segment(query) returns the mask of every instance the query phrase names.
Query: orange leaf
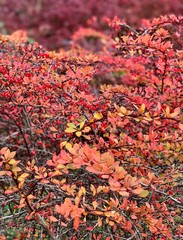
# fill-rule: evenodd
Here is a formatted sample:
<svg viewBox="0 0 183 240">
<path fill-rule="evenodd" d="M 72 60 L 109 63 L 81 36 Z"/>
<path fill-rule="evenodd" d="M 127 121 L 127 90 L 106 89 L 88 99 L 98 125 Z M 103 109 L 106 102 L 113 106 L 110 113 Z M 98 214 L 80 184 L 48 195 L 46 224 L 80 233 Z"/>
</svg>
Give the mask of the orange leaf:
<svg viewBox="0 0 183 240">
<path fill-rule="evenodd" d="M 0 239 L 2 240 L 6 240 L 6 237 L 1 235 L 0 234 Z"/>
<path fill-rule="evenodd" d="M 17 190 L 7 190 L 6 189 L 5 194 L 11 194 L 15 192 Z"/>
<path fill-rule="evenodd" d="M 97 215 L 103 215 L 103 212 L 101 211 L 93 211 L 92 213 L 96 214 Z"/>
<path fill-rule="evenodd" d="M 142 188 L 138 188 L 131 191 L 131 192 L 138 195 L 144 190 Z"/>
<path fill-rule="evenodd" d="M 109 236 L 105 240 L 110 240 L 112 238 Z M 110 224 L 110 222 L 112 222 L 112 221 L 109 221 L 109 224 L 110 226 L 113 226 L 114 224 L 112 225 Z M 114 223 L 114 222 L 113 222 Z"/>
<path fill-rule="evenodd" d="M 174 112 L 169 115 L 173 118 L 179 115 L 180 113 L 180 108 L 175 108 Z"/>
<path fill-rule="evenodd" d="M 50 127 L 50 131 L 55 132 L 59 131 L 54 127 Z"/>
<path fill-rule="evenodd" d="M 93 168 L 98 171 L 100 171 L 98 172 L 102 171 L 103 167 L 99 164 L 93 164 Z"/>
<path fill-rule="evenodd" d="M 98 217 L 98 226 L 101 227 L 102 226 L 102 222 L 100 217 Z"/>
<path fill-rule="evenodd" d="M 15 174 L 16 173 L 21 171 L 21 168 L 14 166 L 13 166 L 12 170 Z"/>
<path fill-rule="evenodd" d="M 6 174 L 6 171 L 0 171 L 0 176 L 2 176 Z"/>
<path fill-rule="evenodd" d="M 91 128 L 88 126 L 84 128 L 83 132 L 86 133 L 90 132 Z"/>
<path fill-rule="evenodd" d="M 88 167 L 86 167 L 86 169 L 87 171 L 92 173 L 97 174 L 101 173 L 102 172 L 95 169 L 91 166 Z"/>
<path fill-rule="evenodd" d="M 128 193 L 125 188 L 123 191 L 122 189 L 120 189 L 119 194 L 124 197 L 128 197 L 129 195 L 129 191 Z"/>
<path fill-rule="evenodd" d="M 107 165 L 107 166 L 111 166 L 114 162 L 114 158 L 108 153 L 110 152 L 105 152 L 107 153 L 103 153 L 101 156 L 101 163 L 105 162 Z"/>
<path fill-rule="evenodd" d="M 77 197 L 75 199 L 75 204 L 78 205 L 79 205 L 80 201 L 80 199 L 81 198 Z"/>
<path fill-rule="evenodd" d="M 170 110 L 169 106 L 167 106 L 165 112 L 166 112 L 166 116 L 169 117 L 170 117 Z"/>
<path fill-rule="evenodd" d="M 79 226 L 80 220 L 77 216 L 74 220 L 73 226 L 75 230 L 77 230 Z"/>
<path fill-rule="evenodd" d="M 121 185 L 118 181 L 113 179 L 114 178 L 109 178 L 109 184 L 111 187 L 120 188 L 121 186 Z"/>
<path fill-rule="evenodd" d="M 43 130 L 41 129 L 37 129 L 34 131 L 38 134 L 42 134 L 43 132 Z"/>
<path fill-rule="evenodd" d="M 99 204 L 95 201 L 93 201 L 92 204 L 94 208 L 95 211 L 96 209 L 98 205 Z"/>
<path fill-rule="evenodd" d="M 183 124 L 179 123 L 179 127 L 182 131 L 183 129 Z"/>
</svg>

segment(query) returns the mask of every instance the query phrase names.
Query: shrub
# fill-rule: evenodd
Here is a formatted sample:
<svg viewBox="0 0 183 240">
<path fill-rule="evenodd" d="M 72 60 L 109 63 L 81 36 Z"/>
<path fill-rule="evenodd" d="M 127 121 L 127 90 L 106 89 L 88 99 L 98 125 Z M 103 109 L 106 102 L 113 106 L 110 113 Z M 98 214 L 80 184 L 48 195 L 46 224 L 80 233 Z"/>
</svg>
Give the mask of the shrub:
<svg viewBox="0 0 183 240">
<path fill-rule="evenodd" d="M 183 19 L 171 15 L 144 22 L 145 25 L 137 30 L 119 21 L 110 21 L 114 39 L 104 42 L 105 36 L 89 30 L 80 39 L 75 35 L 72 48 L 67 51 L 62 50 L 58 53 L 46 51 L 36 43 L 28 44 L 25 32 L 17 32 L 9 36 L 1 36 L 0 101 L 1 151 L 0 149 L 1 209 L 2 215 L 0 228 L 2 238 L 10 233 L 3 226 L 15 227 L 15 238 L 86 239 L 172 239 L 182 236 L 182 222 L 181 218 L 182 202 L 181 196 L 183 131 L 183 108 L 182 61 L 183 55 L 180 49 L 182 43 L 179 38 Z M 90 52 L 84 43 L 88 32 L 99 38 L 103 45 Z"/>
</svg>

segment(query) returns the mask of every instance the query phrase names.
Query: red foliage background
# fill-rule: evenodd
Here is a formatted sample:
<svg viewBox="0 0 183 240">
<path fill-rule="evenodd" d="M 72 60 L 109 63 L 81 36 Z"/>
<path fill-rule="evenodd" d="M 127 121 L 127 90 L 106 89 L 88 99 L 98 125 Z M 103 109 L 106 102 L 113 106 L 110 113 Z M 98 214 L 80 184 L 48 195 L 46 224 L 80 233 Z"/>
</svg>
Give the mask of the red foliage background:
<svg viewBox="0 0 183 240">
<path fill-rule="evenodd" d="M 160 1 L 156 0 L 151 1 L 147 0 L 90 0 L 61 0 L 57 1 L 53 0 L 31 0 L 27 1 L 21 0 L 1 0 L 0 5 L 1 12 L 0 19 L 4 24 L 4 27 L 9 34 L 18 29 L 28 30 L 28 35 L 33 38 L 48 49 L 57 49 L 61 47 L 67 47 L 70 42 L 72 34 L 81 27 L 91 27 L 97 30 L 107 31 L 106 18 L 112 18 L 116 16 L 123 20 L 133 27 L 141 26 L 141 20 L 145 18 L 150 19 L 160 16 L 160 15 L 171 14 L 181 15 L 183 11 L 183 4 L 182 0 L 176 0 L 176 2 L 169 0 L 164 0 Z"/>
</svg>

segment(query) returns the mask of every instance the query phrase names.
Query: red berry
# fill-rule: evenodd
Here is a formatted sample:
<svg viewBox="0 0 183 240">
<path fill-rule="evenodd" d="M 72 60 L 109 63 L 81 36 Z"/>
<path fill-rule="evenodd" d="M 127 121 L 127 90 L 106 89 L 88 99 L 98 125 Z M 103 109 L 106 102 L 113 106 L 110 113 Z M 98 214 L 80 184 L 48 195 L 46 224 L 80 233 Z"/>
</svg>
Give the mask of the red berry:
<svg viewBox="0 0 183 240">
<path fill-rule="evenodd" d="M 169 192 L 170 195 L 173 195 L 174 193 L 171 189 Z"/>
</svg>

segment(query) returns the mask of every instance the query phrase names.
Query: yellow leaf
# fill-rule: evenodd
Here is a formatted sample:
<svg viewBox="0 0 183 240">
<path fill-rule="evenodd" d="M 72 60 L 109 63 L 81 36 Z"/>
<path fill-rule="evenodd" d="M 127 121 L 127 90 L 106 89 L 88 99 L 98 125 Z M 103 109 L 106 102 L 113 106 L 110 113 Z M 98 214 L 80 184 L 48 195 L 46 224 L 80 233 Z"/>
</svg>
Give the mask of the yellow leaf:
<svg viewBox="0 0 183 240">
<path fill-rule="evenodd" d="M 83 195 L 87 194 L 86 193 L 86 189 L 83 187 L 81 187 L 78 193 L 79 198 Z"/>
<path fill-rule="evenodd" d="M 149 191 L 148 190 L 144 190 L 138 195 L 143 198 L 144 198 L 148 196 L 149 195 Z"/>
<path fill-rule="evenodd" d="M 145 115 L 147 119 L 148 120 L 152 120 L 151 116 L 149 112 L 146 112 Z"/>
<path fill-rule="evenodd" d="M 61 149 L 69 142 L 65 141 L 63 142 L 61 142 L 60 145 L 60 149 Z"/>
<path fill-rule="evenodd" d="M 62 169 L 65 168 L 65 165 L 61 164 L 59 164 L 55 167 L 58 169 Z"/>
<path fill-rule="evenodd" d="M 65 147 L 69 152 L 70 148 L 72 148 L 72 145 L 69 143 L 68 142 L 65 146 Z"/>
<path fill-rule="evenodd" d="M 80 137 L 82 134 L 82 132 L 80 131 L 78 131 L 75 133 L 77 137 Z"/>
<path fill-rule="evenodd" d="M 76 129 L 72 128 L 66 128 L 65 131 L 67 133 L 71 133 L 76 132 Z"/>
<path fill-rule="evenodd" d="M 121 113 L 125 115 L 127 111 L 125 107 L 121 106 L 123 107 L 120 107 L 120 109 Z"/>
<path fill-rule="evenodd" d="M 107 211 L 103 214 L 107 217 L 111 217 L 112 213 L 111 211 Z"/>
<path fill-rule="evenodd" d="M 50 118 L 52 116 L 48 114 L 44 114 L 43 117 L 46 118 Z"/>
<path fill-rule="evenodd" d="M 18 162 L 14 159 L 11 159 L 8 163 L 11 165 L 15 164 L 16 163 Z"/>
<path fill-rule="evenodd" d="M 80 130 L 84 127 L 85 123 L 85 121 L 84 121 L 80 123 Z"/>
<path fill-rule="evenodd" d="M 27 178 L 29 175 L 28 173 L 24 173 L 22 174 L 18 177 L 18 181 L 24 181 L 26 177 Z"/>
<path fill-rule="evenodd" d="M 145 106 L 146 107 L 144 103 L 143 103 L 139 109 L 138 112 L 142 114 L 143 114 L 145 110 Z"/>
<path fill-rule="evenodd" d="M 99 112 L 94 114 L 94 118 L 98 120 L 102 119 L 103 117 L 102 113 Z"/>
</svg>

